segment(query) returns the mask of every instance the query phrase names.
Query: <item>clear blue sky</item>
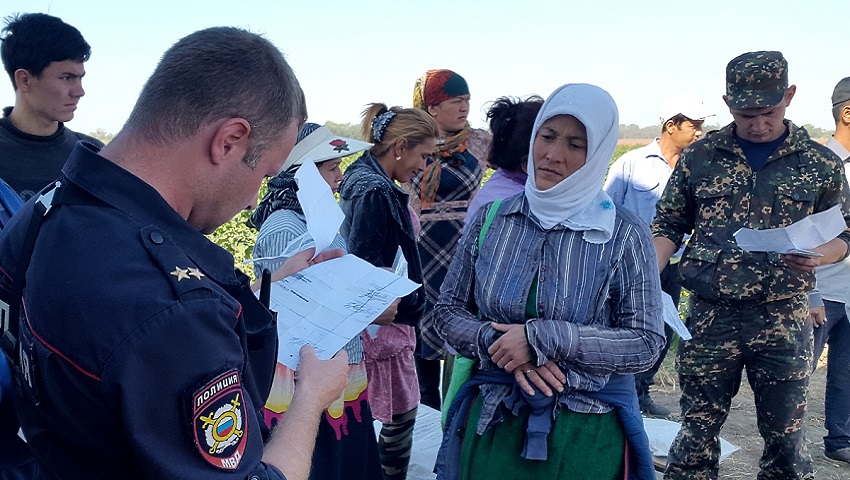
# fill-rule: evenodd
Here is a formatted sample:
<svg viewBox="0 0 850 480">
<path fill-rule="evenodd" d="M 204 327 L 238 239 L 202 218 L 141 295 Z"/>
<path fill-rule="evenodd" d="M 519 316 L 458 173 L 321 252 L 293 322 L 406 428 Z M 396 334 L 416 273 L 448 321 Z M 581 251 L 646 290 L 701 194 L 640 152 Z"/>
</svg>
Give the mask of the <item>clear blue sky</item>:
<svg viewBox="0 0 850 480">
<path fill-rule="evenodd" d="M 87 93 L 69 127 L 86 133 L 101 127 L 114 133 L 120 129 L 145 81 L 163 52 L 179 38 L 204 27 L 224 25 L 241 26 L 266 35 L 286 54 L 306 93 L 311 121 L 357 122 L 366 103 L 380 101 L 394 105 L 410 106 L 413 82 L 428 68 L 451 68 L 467 78 L 472 94 L 471 123 L 483 127 L 486 104 L 499 96 L 539 94 L 545 97 L 559 85 L 570 82 L 592 82 L 610 91 L 619 106 L 621 123 L 656 124 L 658 107 L 669 94 L 691 92 L 701 96 L 717 115 L 710 123 L 732 121 L 722 100 L 725 63 L 742 52 L 758 50 L 782 50 L 789 62 L 790 79 L 799 89 L 786 116 L 795 122 L 832 129 L 830 94 L 837 80 L 850 75 L 847 37 L 840 35 L 850 17 L 850 0 L 723 0 L 692 2 L 586 0 L 534 1 L 473 0 L 257 1 L 113 1 L 69 0 L 37 1 L 3 0 L 0 4 L 2 17 L 18 12 L 47 12 L 79 28 L 93 49 L 84 84 Z M 15 102 L 10 82 L 0 83 L 0 106 Z"/>
</svg>

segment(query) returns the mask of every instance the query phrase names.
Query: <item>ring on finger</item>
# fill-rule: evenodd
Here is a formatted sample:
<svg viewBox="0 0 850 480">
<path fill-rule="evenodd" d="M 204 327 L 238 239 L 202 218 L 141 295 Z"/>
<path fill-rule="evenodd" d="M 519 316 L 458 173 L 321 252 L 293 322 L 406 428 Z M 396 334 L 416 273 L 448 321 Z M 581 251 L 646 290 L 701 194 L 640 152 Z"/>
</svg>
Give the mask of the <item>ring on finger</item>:
<svg viewBox="0 0 850 480">
<path fill-rule="evenodd" d="M 531 373 L 532 371 L 533 373 L 533 369 L 528 369 L 523 372 L 527 375 Z"/>
</svg>

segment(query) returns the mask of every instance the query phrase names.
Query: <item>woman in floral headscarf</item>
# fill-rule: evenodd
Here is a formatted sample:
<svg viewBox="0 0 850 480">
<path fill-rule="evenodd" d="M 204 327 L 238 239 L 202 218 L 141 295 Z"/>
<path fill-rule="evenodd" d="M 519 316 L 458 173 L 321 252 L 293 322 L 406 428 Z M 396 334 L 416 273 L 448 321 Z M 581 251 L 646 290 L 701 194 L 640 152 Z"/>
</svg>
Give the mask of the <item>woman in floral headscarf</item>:
<svg viewBox="0 0 850 480">
<path fill-rule="evenodd" d="M 341 155 L 355 154 L 370 147 L 370 143 L 334 135 L 328 127 L 306 122 L 299 133 L 295 147 L 285 162 L 280 173 L 269 180 L 267 193 L 247 223 L 260 231 L 253 252 L 255 276 L 260 277 L 264 269 L 275 272 L 287 258 L 279 256 L 295 245 L 311 246 L 312 240 L 307 229 L 307 220 L 297 195 L 298 187 L 294 176 L 305 162 L 314 162 L 318 171 L 332 192 L 336 192 L 342 177 L 340 170 Z M 360 337 L 355 337 L 345 347 L 351 367 L 348 384 L 342 395 L 323 413 L 319 426 L 310 473 L 310 480 L 382 480 L 382 475 L 367 386 L 367 376 L 363 348 Z M 267 426 L 272 429 L 279 423 L 289 410 L 296 386 L 296 372 L 278 361 L 276 367 L 272 387 L 262 412 Z M 345 241 L 338 234 L 329 248 L 346 249 Z M 384 312 L 380 321 L 391 320 L 394 312 Z"/>
<path fill-rule="evenodd" d="M 421 224 L 420 247 L 427 303 L 424 315 L 428 316 L 439 295 L 440 289 L 455 248 L 461 236 L 466 211 L 482 180 L 483 173 L 478 160 L 470 151 L 470 142 L 474 135 L 467 118 L 469 112 L 470 92 L 465 78 L 450 70 L 429 70 L 415 82 L 413 106 L 429 113 L 437 123 L 441 134 L 435 156 L 429 160 L 424 172 L 411 181 L 413 207 L 419 211 Z M 416 364 L 423 404 L 440 409 L 440 359 L 443 355 L 443 343 L 425 331 L 419 331 Z"/>
</svg>

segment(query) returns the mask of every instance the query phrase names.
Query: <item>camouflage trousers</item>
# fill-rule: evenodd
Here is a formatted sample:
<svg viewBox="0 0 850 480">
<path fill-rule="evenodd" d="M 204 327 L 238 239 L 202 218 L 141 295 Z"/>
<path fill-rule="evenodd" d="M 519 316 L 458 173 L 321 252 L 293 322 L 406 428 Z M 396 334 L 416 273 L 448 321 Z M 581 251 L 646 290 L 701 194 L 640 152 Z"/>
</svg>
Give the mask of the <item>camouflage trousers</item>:
<svg viewBox="0 0 850 480">
<path fill-rule="evenodd" d="M 719 433 L 729 413 L 732 398 L 737 394 L 744 369 L 754 394 L 758 429 L 765 443 L 757 479 L 814 479 L 811 458 L 806 450 L 803 426 L 813 347 L 813 325 L 808 313 L 808 300 L 804 294 L 786 300 L 763 303 L 745 302 L 713 303 L 692 295 L 689 327 L 693 337 L 691 341 L 683 342 L 676 362 L 681 390 L 682 426 L 669 452 L 664 479 L 717 479 L 720 453 Z"/>
</svg>

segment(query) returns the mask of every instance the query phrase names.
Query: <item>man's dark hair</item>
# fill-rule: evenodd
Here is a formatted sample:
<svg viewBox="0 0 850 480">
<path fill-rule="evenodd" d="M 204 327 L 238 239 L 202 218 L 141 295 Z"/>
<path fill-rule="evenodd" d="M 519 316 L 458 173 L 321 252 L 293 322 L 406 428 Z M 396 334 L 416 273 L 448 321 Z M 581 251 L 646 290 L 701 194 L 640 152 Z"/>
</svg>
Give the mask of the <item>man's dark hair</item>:
<svg viewBox="0 0 850 480">
<path fill-rule="evenodd" d="M 1 44 L 0 53 L 5 69 L 16 89 L 14 77 L 15 71 L 22 69 L 39 78 L 44 69 L 51 63 L 72 60 L 83 63 L 89 59 L 92 49 L 77 29 L 56 17 L 40 13 L 26 13 L 5 18 L 5 26 L 0 33 Z"/>
<path fill-rule="evenodd" d="M 666 130 L 667 123 L 672 122 L 674 126 L 678 127 L 686 121 L 690 121 L 692 120 L 682 114 L 678 114 L 673 117 L 663 122 L 661 131 L 662 135 Z"/>
<path fill-rule="evenodd" d="M 841 117 L 841 113 L 844 107 L 850 105 L 850 100 L 837 104 L 832 107 L 832 113 L 836 126 L 840 121 Z"/>
<path fill-rule="evenodd" d="M 193 33 L 181 39 L 166 51 L 156 68 L 144 86 L 124 128 L 154 144 L 163 145 L 190 137 L 204 126 L 225 118 L 244 118 L 251 126 L 252 147 L 245 160 L 251 167 L 255 166 L 260 154 L 268 143 L 280 138 L 286 128 L 294 124 L 301 128 L 307 117 L 305 98 L 299 83 L 283 55 L 271 42 L 259 35 L 233 27 L 215 27 Z"/>
</svg>

